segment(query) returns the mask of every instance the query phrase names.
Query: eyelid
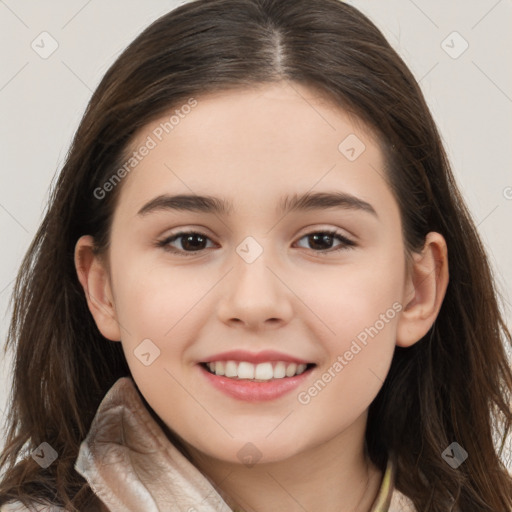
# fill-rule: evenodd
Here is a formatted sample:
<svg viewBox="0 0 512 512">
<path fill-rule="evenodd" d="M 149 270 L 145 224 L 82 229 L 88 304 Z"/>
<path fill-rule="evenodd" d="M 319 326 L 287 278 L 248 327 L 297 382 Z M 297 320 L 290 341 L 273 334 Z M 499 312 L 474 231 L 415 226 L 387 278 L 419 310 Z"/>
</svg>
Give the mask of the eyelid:
<svg viewBox="0 0 512 512">
<path fill-rule="evenodd" d="M 304 228 L 299 236 L 302 237 L 309 234 L 321 232 L 331 232 L 355 242 L 357 240 L 357 236 L 345 228 L 342 228 L 338 226 L 330 225 L 313 224 Z"/>
<path fill-rule="evenodd" d="M 298 237 L 301 238 L 309 234 L 323 232 L 333 232 L 348 239 L 355 242 L 359 237 L 347 229 L 338 226 L 326 224 L 312 224 L 300 229 Z M 166 235 L 159 238 L 162 239 L 168 239 L 180 234 L 187 234 L 191 233 L 205 236 L 213 240 L 215 236 L 211 230 L 201 225 L 189 225 L 191 226 L 180 228 L 176 228 Z M 170 230 L 166 230 L 167 233 Z"/>
<path fill-rule="evenodd" d="M 296 239 L 296 243 L 306 237 L 315 234 L 326 234 L 338 239 L 342 242 L 339 246 L 329 249 L 318 251 L 311 249 L 307 250 L 312 253 L 322 256 L 327 256 L 331 254 L 356 247 L 357 243 L 353 239 L 354 235 L 345 235 L 339 227 L 322 227 L 308 226 Z M 209 235 L 203 232 L 206 229 L 202 227 L 198 229 L 194 228 L 184 228 L 174 232 L 156 241 L 155 245 L 173 254 L 182 255 L 186 257 L 203 254 L 208 248 L 197 250 L 199 251 L 186 251 L 174 248 L 170 248 L 169 244 L 180 238 L 190 234 L 201 236 L 215 243 Z"/>
</svg>

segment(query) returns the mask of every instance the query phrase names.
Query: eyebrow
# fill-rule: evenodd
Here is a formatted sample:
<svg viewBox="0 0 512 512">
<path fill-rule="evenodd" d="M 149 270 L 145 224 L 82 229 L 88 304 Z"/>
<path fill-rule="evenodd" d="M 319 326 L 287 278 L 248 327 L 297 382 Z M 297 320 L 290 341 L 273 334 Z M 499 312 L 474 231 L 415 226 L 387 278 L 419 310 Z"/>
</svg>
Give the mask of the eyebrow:
<svg viewBox="0 0 512 512">
<path fill-rule="evenodd" d="M 353 195 L 343 192 L 308 192 L 282 197 L 278 203 L 277 214 L 285 214 L 296 211 L 324 210 L 334 208 L 366 212 L 378 217 L 377 213 L 371 204 Z M 224 199 L 206 195 L 172 195 L 162 194 L 150 200 L 138 211 L 138 215 L 144 216 L 152 212 L 173 210 L 222 215 L 226 216 L 232 214 L 233 206 L 231 202 Z"/>
</svg>

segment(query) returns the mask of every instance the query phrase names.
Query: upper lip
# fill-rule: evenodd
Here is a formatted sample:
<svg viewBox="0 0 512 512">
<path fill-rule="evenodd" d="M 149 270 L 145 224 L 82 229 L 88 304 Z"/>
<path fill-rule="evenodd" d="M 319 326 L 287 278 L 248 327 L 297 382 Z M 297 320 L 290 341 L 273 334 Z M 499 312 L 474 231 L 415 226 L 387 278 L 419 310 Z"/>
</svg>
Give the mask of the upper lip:
<svg viewBox="0 0 512 512">
<path fill-rule="evenodd" d="M 216 354 L 203 360 L 202 363 L 207 363 L 217 361 L 226 361 L 230 360 L 235 361 L 243 361 L 255 364 L 266 362 L 275 362 L 280 361 L 301 364 L 309 364 L 310 362 L 297 357 L 272 350 L 266 350 L 258 352 L 252 352 L 244 350 L 232 350 Z"/>
</svg>

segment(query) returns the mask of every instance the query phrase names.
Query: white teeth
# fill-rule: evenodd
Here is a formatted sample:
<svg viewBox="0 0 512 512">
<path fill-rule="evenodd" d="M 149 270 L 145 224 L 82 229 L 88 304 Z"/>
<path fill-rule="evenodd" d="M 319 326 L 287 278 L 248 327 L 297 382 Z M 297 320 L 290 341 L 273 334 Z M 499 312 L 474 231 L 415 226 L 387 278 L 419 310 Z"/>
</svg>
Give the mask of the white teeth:
<svg viewBox="0 0 512 512">
<path fill-rule="evenodd" d="M 284 378 L 286 375 L 286 364 L 283 362 L 277 362 L 274 368 L 274 378 Z"/>
<path fill-rule="evenodd" d="M 238 367 L 237 363 L 233 361 L 227 361 L 225 367 L 225 376 L 228 377 L 237 377 L 238 375 L 237 373 Z"/>
<path fill-rule="evenodd" d="M 273 378 L 274 374 L 272 366 L 272 363 L 268 362 L 266 363 L 261 363 L 256 366 L 255 371 L 255 378 L 259 380 L 269 380 Z"/>
<path fill-rule="evenodd" d="M 225 375 L 225 364 L 223 361 L 219 361 L 215 363 L 210 363 L 215 365 L 214 369 L 210 368 L 210 369 L 216 373 L 216 375 L 222 376 Z"/>
<path fill-rule="evenodd" d="M 255 366 L 253 364 L 246 362 L 240 362 L 238 366 L 238 372 L 237 370 L 238 378 L 241 379 L 254 379 L 255 370 Z"/>
<path fill-rule="evenodd" d="M 297 367 L 296 374 L 299 375 L 303 373 L 306 370 L 307 366 L 306 364 L 299 364 Z"/>
<path fill-rule="evenodd" d="M 286 375 L 287 377 L 291 377 L 295 375 L 297 369 L 297 365 L 294 363 L 290 363 L 286 368 Z"/>
<path fill-rule="evenodd" d="M 245 361 L 238 362 L 230 360 L 228 361 L 219 361 L 206 363 L 211 372 L 219 376 L 225 376 L 231 378 L 266 381 L 273 379 L 279 379 L 287 377 L 291 377 L 302 374 L 307 368 L 306 364 L 287 363 L 282 361 L 274 362 L 276 363 L 268 362 L 260 363 L 256 365 Z"/>
</svg>

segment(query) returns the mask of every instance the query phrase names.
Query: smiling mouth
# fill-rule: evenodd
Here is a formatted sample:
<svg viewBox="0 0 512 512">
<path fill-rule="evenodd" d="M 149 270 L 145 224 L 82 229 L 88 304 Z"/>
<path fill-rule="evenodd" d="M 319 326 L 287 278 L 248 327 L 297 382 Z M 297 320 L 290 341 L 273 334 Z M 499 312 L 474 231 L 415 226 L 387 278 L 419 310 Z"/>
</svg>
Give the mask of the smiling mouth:
<svg viewBox="0 0 512 512">
<path fill-rule="evenodd" d="M 291 362 L 278 361 L 264 362 L 255 364 L 245 361 L 238 361 L 228 360 L 226 361 L 214 361 L 200 364 L 205 370 L 214 375 L 224 377 L 235 380 L 248 380 L 256 382 L 266 382 L 281 379 L 291 378 L 302 374 L 316 366 L 314 363 L 304 364 L 299 364 Z"/>
</svg>

